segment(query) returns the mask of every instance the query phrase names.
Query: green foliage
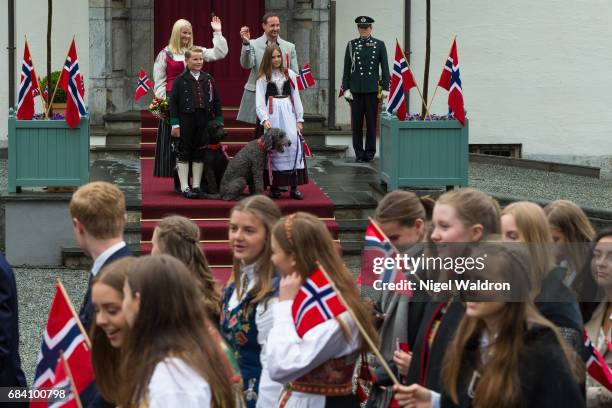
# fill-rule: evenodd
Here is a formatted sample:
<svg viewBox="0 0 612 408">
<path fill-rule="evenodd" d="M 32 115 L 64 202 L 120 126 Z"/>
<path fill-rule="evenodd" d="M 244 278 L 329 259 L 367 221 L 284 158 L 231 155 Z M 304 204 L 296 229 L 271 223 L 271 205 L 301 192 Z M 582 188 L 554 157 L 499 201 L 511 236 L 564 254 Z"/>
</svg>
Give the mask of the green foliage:
<svg viewBox="0 0 612 408">
<path fill-rule="evenodd" d="M 49 98 L 51 98 L 60 74 L 60 71 L 55 71 L 51 73 L 51 82 L 48 89 Z M 58 87 L 53 100 L 54 103 L 66 103 L 66 94 L 64 90 L 60 87 Z M 40 87 L 42 92 L 44 92 L 45 87 L 47 84 L 47 78 L 46 76 L 41 80 Z"/>
</svg>

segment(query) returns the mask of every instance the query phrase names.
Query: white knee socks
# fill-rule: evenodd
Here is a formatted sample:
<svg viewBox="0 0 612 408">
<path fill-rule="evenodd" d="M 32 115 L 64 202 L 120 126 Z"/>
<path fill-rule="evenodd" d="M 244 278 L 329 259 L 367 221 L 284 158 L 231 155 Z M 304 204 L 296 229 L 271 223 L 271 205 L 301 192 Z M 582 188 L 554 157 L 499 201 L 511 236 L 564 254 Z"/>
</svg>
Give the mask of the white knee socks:
<svg viewBox="0 0 612 408">
<path fill-rule="evenodd" d="M 189 170 L 189 163 L 182 162 L 178 162 L 177 166 L 178 168 L 178 174 L 180 182 L 181 187 L 181 191 L 183 191 L 183 192 L 187 190 L 189 186 L 188 182 Z"/>
<path fill-rule="evenodd" d="M 200 188 L 200 187 L 202 176 L 204 166 L 202 162 L 192 162 L 192 186 L 195 190 L 195 188 Z"/>
</svg>

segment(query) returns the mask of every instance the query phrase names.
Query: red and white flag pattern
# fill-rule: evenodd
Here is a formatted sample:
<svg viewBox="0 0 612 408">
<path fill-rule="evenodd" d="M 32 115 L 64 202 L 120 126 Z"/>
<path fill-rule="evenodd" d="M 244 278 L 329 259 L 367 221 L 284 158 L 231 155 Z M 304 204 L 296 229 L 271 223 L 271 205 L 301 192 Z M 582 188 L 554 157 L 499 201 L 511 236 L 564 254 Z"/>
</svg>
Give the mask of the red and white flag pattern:
<svg viewBox="0 0 612 408">
<path fill-rule="evenodd" d="M 462 126 L 465 126 L 465 119 L 466 119 L 460 74 L 456 40 L 456 38 L 453 42 L 449 56 L 441 74 L 438 85 L 448 91 L 448 106 L 454 117 L 460 122 Z"/>
<path fill-rule="evenodd" d="M 22 64 L 22 68 L 17 107 L 17 119 L 22 120 L 32 120 L 34 113 L 34 97 L 38 92 L 38 82 L 32 62 L 28 43 L 26 39 L 24 50 L 24 54 Z"/>
<path fill-rule="evenodd" d="M 134 101 L 137 102 L 142 96 L 146 95 L 153 85 L 151 81 L 145 71 L 141 68 L 139 73 L 138 84 L 135 92 Z M 211 95 L 212 98 L 212 92 Z"/>
<path fill-rule="evenodd" d="M 76 49 L 75 40 L 73 39 L 64 65 L 59 84 L 65 91 L 67 96 L 66 115 L 66 121 L 71 128 L 76 127 L 79 123 L 81 118 L 86 115 L 86 110 L 84 102 L 84 88 L 83 79 L 79 69 L 78 59 Z"/>
</svg>

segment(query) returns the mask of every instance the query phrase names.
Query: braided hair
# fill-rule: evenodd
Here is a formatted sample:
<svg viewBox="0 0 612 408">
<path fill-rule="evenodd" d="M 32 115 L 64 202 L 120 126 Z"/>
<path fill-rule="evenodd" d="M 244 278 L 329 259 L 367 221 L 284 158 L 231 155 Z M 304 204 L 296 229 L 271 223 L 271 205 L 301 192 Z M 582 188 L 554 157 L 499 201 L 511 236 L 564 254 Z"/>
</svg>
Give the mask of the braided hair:
<svg viewBox="0 0 612 408">
<path fill-rule="evenodd" d="M 218 318 L 220 313 L 220 292 L 212 273 L 206 257 L 199 244 L 200 238 L 200 231 L 198 226 L 190 220 L 182 216 L 174 215 L 163 218 L 157 225 L 154 234 L 154 239 L 161 253 L 172 255 L 184 263 L 192 273 L 198 285 L 203 303 L 212 320 Z"/>
</svg>

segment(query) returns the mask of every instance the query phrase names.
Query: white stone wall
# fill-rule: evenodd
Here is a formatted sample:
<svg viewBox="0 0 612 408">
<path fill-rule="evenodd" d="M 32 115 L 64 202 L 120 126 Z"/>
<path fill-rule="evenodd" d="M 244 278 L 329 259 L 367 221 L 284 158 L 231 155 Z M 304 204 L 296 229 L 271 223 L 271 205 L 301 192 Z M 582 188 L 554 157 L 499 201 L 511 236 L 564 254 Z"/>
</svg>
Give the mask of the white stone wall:
<svg viewBox="0 0 612 408">
<path fill-rule="evenodd" d="M 88 1 L 60 0 L 53 0 L 53 6 L 52 63 L 51 67 L 52 71 L 59 70 L 63 64 L 73 35 L 76 35 L 76 45 L 80 69 L 85 81 L 85 101 L 87 105 L 87 95 L 89 72 L 89 6 Z M 47 0 L 16 0 L 15 5 L 15 40 L 16 44 L 15 61 L 15 94 L 17 98 L 24 44 L 24 35 L 27 35 L 35 69 L 39 77 L 46 77 L 46 64 Z M 5 141 L 7 137 L 7 120 L 9 105 L 15 105 L 16 101 L 9 101 L 8 82 L 8 29 L 8 1 L 1 1 L 0 9 L 0 52 L 2 56 L 0 66 L 0 141 Z M 42 106 L 40 98 L 36 98 L 36 112 L 42 112 Z"/>
<path fill-rule="evenodd" d="M 612 2 L 605 0 L 577 0 L 572 2 L 516 0 L 511 2 L 432 0 L 432 31 L 429 93 L 430 99 L 454 35 L 458 35 L 458 51 L 466 110 L 470 119 L 470 143 L 522 143 L 524 156 L 609 166 L 612 155 L 612 99 L 610 75 L 612 64 L 612 25 L 608 22 L 612 12 Z M 364 0 L 338 0 L 337 58 L 343 57 L 345 40 L 356 32 L 347 19 L 342 21 L 343 9 L 350 3 L 351 14 L 369 14 L 376 19 L 374 35 L 386 41 L 389 49 L 395 36 L 404 36 L 401 29 L 391 32 L 389 26 L 401 27 L 403 15 L 402 0 L 387 0 L 375 3 Z M 422 85 L 425 41 L 425 1 L 412 0 L 412 65 L 418 84 Z M 433 113 L 447 113 L 447 93 L 440 89 L 433 105 Z M 338 101 L 338 123 L 349 123 L 346 103 Z M 410 112 L 420 111 L 417 92 L 412 89 Z M 336 81 L 341 77 L 342 63 L 336 67 Z"/>
<path fill-rule="evenodd" d="M 396 37 L 402 43 L 404 35 L 404 0 L 380 0 L 376 1 L 366 0 L 336 0 L 336 60 L 335 79 L 336 89 L 332 97 L 336 99 L 336 122 L 340 125 L 350 123 L 350 116 L 349 105 L 342 99 L 337 98 L 342 81 L 345 54 L 347 42 L 358 37 L 357 27 L 354 21 L 357 16 L 364 15 L 372 17 L 374 20 L 372 36 L 384 41 L 387 49 L 389 62 L 392 68 Z M 402 47 L 406 48 L 403 43 Z"/>
</svg>

